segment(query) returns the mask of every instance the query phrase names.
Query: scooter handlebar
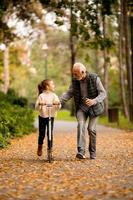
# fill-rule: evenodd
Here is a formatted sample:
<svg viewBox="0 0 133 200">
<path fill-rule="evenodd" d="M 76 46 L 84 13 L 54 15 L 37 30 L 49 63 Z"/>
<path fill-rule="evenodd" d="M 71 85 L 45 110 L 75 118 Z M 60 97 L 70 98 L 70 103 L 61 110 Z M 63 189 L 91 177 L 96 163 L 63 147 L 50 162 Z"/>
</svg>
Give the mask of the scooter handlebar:
<svg viewBox="0 0 133 200">
<path fill-rule="evenodd" d="M 61 104 L 59 103 L 48 104 L 44 103 L 39 103 L 39 105 L 50 107 L 55 106 L 59 106 Z"/>
</svg>

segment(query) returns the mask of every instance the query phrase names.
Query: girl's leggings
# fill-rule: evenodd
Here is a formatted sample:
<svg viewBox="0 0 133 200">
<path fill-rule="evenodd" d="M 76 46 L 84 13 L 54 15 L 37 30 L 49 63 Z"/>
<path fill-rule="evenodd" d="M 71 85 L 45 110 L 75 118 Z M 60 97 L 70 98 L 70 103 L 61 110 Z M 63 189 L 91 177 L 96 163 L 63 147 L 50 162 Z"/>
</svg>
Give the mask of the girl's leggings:
<svg viewBox="0 0 133 200">
<path fill-rule="evenodd" d="M 46 129 L 47 131 L 48 146 L 48 149 L 52 148 L 53 144 L 53 132 L 54 120 L 53 116 L 51 119 L 49 123 L 49 119 L 50 118 L 44 118 L 40 116 L 39 117 L 39 131 L 38 144 L 41 145 L 42 145 L 45 137 Z M 50 122 L 51 124 L 51 142 L 49 139 L 49 124 Z"/>
</svg>

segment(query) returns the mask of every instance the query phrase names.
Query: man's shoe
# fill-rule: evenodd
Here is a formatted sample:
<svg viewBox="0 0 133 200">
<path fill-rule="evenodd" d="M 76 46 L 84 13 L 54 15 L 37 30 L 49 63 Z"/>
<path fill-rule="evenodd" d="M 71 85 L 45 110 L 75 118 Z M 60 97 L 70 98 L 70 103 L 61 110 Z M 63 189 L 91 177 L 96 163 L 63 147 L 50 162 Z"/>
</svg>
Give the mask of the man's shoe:
<svg viewBox="0 0 133 200">
<path fill-rule="evenodd" d="M 78 154 L 77 152 L 76 158 L 81 159 L 85 159 L 86 158 L 84 154 L 83 156 L 83 154 L 79 152 Z"/>
<path fill-rule="evenodd" d="M 38 145 L 37 154 L 39 156 L 43 155 L 42 154 L 42 149 L 43 145 Z"/>
<path fill-rule="evenodd" d="M 93 154 L 91 154 L 90 157 L 91 160 L 96 158 L 97 157 Z"/>
</svg>

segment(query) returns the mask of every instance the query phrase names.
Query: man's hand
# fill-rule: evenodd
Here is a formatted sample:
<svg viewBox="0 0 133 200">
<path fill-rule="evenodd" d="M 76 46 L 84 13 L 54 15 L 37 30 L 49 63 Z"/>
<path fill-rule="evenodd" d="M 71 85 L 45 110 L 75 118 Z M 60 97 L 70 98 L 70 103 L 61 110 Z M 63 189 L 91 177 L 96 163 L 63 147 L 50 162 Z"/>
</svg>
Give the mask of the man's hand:
<svg viewBox="0 0 133 200">
<path fill-rule="evenodd" d="M 87 98 L 85 100 L 85 104 L 90 107 L 91 106 L 96 104 L 97 103 L 95 99 L 91 99 Z"/>
</svg>

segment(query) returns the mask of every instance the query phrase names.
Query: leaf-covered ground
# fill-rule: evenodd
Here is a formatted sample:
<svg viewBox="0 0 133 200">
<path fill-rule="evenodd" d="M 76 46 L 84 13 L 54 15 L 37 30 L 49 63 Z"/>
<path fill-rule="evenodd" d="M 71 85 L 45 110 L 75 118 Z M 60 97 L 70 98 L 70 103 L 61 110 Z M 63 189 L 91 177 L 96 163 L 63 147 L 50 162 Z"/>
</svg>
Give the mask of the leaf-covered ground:
<svg viewBox="0 0 133 200">
<path fill-rule="evenodd" d="M 0 200 L 68 200 L 93 200 L 97 199 L 110 200 L 117 199 L 121 200 L 126 199 L 128 200 L 133 199 L 133 133 L 120 131 L 103 127 L 99 128 L 97 140 L 97 160 L 90 160 L 87 149 L 88 143 L 88 135 L 86 135 L 87 140 L 86 153 L 86 160 L 78 160 L 75 158 L 76 152 L 76 130 L 71 129 L 67 131 L 66 127 L 62 125 L 62 130 L 56 131 L 54 138 L 54 150 L 53 148 L 54 160 L 52 163 L 48 163 L 46 159 L 46 144 L 45 142 L 43 156 L 39 159 L 36 154 L 37 144 L 37 133 L 18 139 L 13 140 L 11 145 L 6 149 L 0 150 Z"/>
</svg>

